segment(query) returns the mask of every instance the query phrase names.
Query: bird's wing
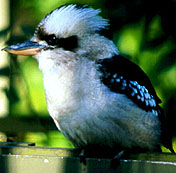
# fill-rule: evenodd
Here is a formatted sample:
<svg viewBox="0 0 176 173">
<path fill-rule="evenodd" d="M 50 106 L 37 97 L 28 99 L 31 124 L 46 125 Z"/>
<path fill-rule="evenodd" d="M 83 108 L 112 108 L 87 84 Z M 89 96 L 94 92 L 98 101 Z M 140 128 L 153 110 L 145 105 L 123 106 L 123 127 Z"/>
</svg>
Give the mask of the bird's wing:
<svg viewBox="0 0 176 173">
<path fill-rule="evenodd" d="M 157 95 L 148 77 L 139 66 L 138 66 L 134 63 L 120 55 L 117 55 L 112 58 L 102 59 L 101 59 L 97 61 L 98 66 L 99 70 L 102 74 L 101 79 L 102 81 L 111 91 L 124 94 L 134 102 L 140 107 L 146 111 L 150 111 L 157 115 L 159 114 L 161 109 L 159 105 L 161 101 Z"/>
<path fill-rule="evenodd" d="M 174 151 L 172 147 L 172 136 L 169 134 L 168 127 L 167 117 L 165 116 L 164 112 L 160 106 L 159 107 L 159 103 L 161 103 L 161 101 L 157 95 L 148 77 L 139 66 L 138 66 L 134 63 L 120 55 L 117 55 L 112 58 L 102 59 L 101 59 L 97 61 L 98 66 L 98 70 L 102 73 L 101 78 L 102 81 L 111 91 L 119 93 L 124 94 L 141 108 L 146 111 L 149 112 L 153 112 L 154 115 L 158 116 L 161 122 L 161 128 L 162 132 L 161 139 L 161 143 L 172 152 L 174 153 Z"/>
</svg>

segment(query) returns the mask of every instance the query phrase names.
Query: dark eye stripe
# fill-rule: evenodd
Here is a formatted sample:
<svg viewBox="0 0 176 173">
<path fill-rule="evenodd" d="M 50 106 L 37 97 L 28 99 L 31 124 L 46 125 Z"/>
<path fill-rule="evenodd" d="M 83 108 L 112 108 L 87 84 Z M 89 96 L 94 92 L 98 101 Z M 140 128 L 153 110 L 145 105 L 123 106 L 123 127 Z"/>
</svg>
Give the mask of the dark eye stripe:
<svg viewBox="0 0 176 173">
<path fill-rule="evenodd" d="M 44 39 L 48 44 L 49 45 L 54 46 L 65 49 L 65 50 L 69 50 L 71 51 L 75 49 L 75 47 L 76 49 L 78 45 L 78 41 L 77 36 L 71 36 L 67 38 L 58 38 L 53 34 L 51 35 L 46 35 Z"/>
<path fill-rule="evenodd" d="M 71 36 L 67 38 L 60 38 L 59 41 L 59 47 L 61 47 L 66 50 L 73 50 L 77 48 L 78 46 L 78 40 L 77 36 Z"/>
<path fill-rule="evenodd" d="M 36 31 L 36 36 L 40 39 L 38 40 L 43 40 L 47 42 L 47 44 L 53 46 L 65 49 L 65 50 L 69 50 L 72 51 L 78 47 L 78 37 L 74 35 L 75 36 L 71 36 L 66 38 L 59 38 L 55 36 L 57 35 L 52 34 L 48 35 L 43 28 L 44 27 L 39 27 Z"/>
</svg>

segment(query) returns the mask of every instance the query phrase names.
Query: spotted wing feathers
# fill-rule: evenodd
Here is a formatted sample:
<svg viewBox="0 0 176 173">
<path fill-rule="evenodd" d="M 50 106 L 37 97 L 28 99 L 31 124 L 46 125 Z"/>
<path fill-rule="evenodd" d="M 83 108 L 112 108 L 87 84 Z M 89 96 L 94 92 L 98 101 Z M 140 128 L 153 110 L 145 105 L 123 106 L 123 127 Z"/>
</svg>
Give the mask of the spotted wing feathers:
<svg viewBox="0 0 176 173">
<path fill-rule="evenodd" d="M 152 112 L 156 116 L 160 113 L 161 109 L 159 105 L 161 101 L 156 94 L 156 93 L 149 79 L 145 73 L 137 65 L 125 58 L 119 55 L 117 55 L 112 58 L 102 59 L 104 60 L 98 60 L 97 62 L 99 65 L 99 69 L 102 73 L 102 77 L 101 79 L 102 81 L 111 91 L 124 94 L 134 102 L 140 107 L 146 111 L 148 112 L 148 111 Z"/>
</svg>

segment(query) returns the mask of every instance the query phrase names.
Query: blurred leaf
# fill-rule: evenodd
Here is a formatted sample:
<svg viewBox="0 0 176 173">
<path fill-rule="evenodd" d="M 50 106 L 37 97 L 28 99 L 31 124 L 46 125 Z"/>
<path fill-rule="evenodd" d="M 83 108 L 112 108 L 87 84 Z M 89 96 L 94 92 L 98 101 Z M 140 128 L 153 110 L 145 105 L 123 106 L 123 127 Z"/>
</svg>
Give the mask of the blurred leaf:
<svg viewBox="0 0 176 173">
<path fill-rule="evenodd" d="M 139 53 L 142 39 L 142 35 L 143 21 L 141 21 L 140 24 L 136 24 L 128 25 L 123 28 L 119 34 L 117 45 L 119 46 L 117 46 L 122 53 L 127 54 L 133 57 L 137 57 L 135 56 Z"/>
<path fill-rule="evenodd" d="M 0 31 L 0 37 L 7 35 L 7 34 L 10 29 L 10 27 L 6 28 L 5 29 Z"/>
<path fill-rule="evenodd" d="M 38 64 L 36 60 L 31 57 L 30 57 L 26 59 L 19 65 L 21 65 L 21 69 L 23 74 L 23 78 L 25 81 L 27 89 L 28 95 L 29 93 L 30 100 L 32 107 L 33 110 L 40 115 L 47 115 L 48 113 L 47 111 L 45 97 L 43 83 L 42 74 L 40 70 L 38 68 Z"/>
<path fill-rule="evenodd" d="M 8 77 L 10 73 L 10 71 L 9 67 L 3 67 L 5 68 L 0 68 L 0 76 L 7 76 Z"/>
<path fill-rule="evenodd" d="M 23 25 L 21 28 L 23 32 L 26 36 L 27 39 L 30 39 L 33 35 L 36 27 L 29 25 Z"/>
<path fill-rule="evenodd" d="M 162 57 L 158 63 L 157 66 L 158 67 L 157 71 L 160 72 L 168 69 L 172 67 L 176 64 L 176 50 L 172 50 L 172 51 L 162 56 Z"/>
<path fill-rule="evenodd" d="M 12 105 L 17 102 L 19 101 L 19 96 L 18 95 L 15 87 L 11 87 L 10 90 L 6 89 L 4 89 L 4 91 L 9 99 L 10 101 L 10 105 Z"/>
<path fill-rule="evenodd" d="M 168 39 L 166 36 L 162 36 L 160 37 L 152 39 L 154 40 L 147 41 L 145 42 L 142 48 L 143 49 L 147 49 L 153 51 L 151 50 L 160 48 L 161 45 L 165 43 Z"/>
</svg>

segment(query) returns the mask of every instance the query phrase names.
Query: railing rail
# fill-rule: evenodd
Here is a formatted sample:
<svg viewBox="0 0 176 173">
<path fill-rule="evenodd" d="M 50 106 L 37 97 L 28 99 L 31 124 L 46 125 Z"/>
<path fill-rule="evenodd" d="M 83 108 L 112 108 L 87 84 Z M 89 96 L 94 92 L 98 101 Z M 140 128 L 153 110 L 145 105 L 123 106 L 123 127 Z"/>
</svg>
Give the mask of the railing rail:
<svg viewBox="0 0 176 173">
<path fill-rule="evenodd" d="M 46 147 L 41 147 L 31 146 L 34 144 L 22 143 L 6 143 L 0 142 L 0 173 L 71 173 L 100 173 L 116 172 L 127 173 L 176 173 L 176 155 L 168 153 L 143 153 L 135 155 L 131 155 L 128 159 L 120 161 L 120 165 L 113 169 L 111 167 L 111 159 L 103 159 L 87 158 L 86 161 L 87 164 L 80 163 L 79 152 L 73 149 L 56 148 Z"/>
</svg>

